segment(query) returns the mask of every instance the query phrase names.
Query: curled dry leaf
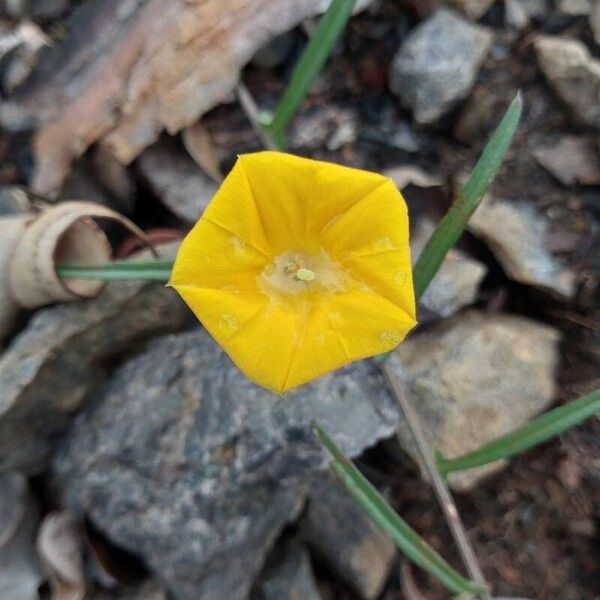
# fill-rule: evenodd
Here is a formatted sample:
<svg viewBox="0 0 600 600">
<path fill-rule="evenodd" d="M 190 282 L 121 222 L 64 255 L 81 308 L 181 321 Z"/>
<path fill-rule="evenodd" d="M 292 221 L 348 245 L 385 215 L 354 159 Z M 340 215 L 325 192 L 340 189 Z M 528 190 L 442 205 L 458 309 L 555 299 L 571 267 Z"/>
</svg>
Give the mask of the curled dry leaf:
<svg viewBox="0 0 600 600">
<path fill-rule="evenodd" d="M 45 517 L 39 531 L 37 541 L 37 549 L 41 560 L 47 572 L 52 590 L 52 600 L 83 600 L 85 593 L 85 585 L 84 568 L 82 555 L 83 547 L 83 539 L 81 530 L 77 522 L 69 512 L 52 512 Z"/>
<path fill-rule="evenodd" d="M 56 265 L 62 262 L 93 265 L 107 262 L 111 256 L 111 249 L 106 234 L 94 223 L 94 218 L 108 219 L 118 222 L 144 241 L 146 235 L 132 222 L 115 211 L 94 203 L 79 201 L 70 201 L 42 208 L 39 212 L 19 213 L 0 218 L 0 339 L 9 331 L 18 308 L 35 308 L 46 304 L 95 297 L 102 287 L 102 281 L 60 279 L 56 271 Z"/>
<path fill-rule="evenodd" d="M 304 19 L 322 12 L 330 3 L 326 0 L 306 0 L 302 2 L 283 2 L 276 0 L 144 0 L 124 3 L 120 0 L 91 0 L 73 12 L 67 24 L 70 33 L 64 43 L 44 55 L 30 78 L 2 108 L 2 123 L 9 128 L 38 127 L 34 143 L 36 169 L 32 186 L 37 193 L 48 195 L 56 194 L 69 170 L 71 161 L 82 154 L 94 142 L 102 138 L 121 162 L 130 162 L 147 146 L 154 142 L 163 128 L 172 134 L 196 122 L 201 115 L 218 104 L 231 98 L 241 70 L 257 50 L 277 35 L 291 29 Z M 366 6 L 370 0 L 358 0 L 357 9 Z"/>
</svg>

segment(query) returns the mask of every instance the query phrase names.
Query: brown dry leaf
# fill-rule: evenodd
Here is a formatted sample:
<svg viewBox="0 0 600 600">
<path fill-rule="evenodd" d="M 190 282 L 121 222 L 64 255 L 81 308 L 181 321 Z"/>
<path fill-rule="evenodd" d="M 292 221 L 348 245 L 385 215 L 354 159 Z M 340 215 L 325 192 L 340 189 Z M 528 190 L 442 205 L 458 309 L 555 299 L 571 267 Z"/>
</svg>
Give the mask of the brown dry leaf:
<svg viewBox="0 0 600 600">
<path fill-rule="evenodd" d="M 216 182 L 220 182 L 224 179 L 220 167 L 220 162 L 224 156 L 224 152 L 214 143 L 209 133 L 202 124 L 199 122 L 183 130 L 182 140 L 185 147 L 188 152 L 196 162 L 203 170 L 207 174 Z"/>
<path fill-rule="evenodd" d="M 600 154 L 597 148 L 595 138 L 587 136 L 564 136 L 555 144 L 542 146 L 535 149 L 533 153 L 538 162 L 563 184 L 569 186 L 576 184 L 589 185 L 600 185 Z"/>
<path fill-rule="evenodd" d="M 85 596 L 85 585 L 84 568 L 82 555 L 83 547 L 83 537 L 79 525 L 71 514 L 63 511 L 50 513 L 45 517 L 38 533 L 37 548 L 40 558 L 48 574 L 52 591 L 52 600 L 82 600 Z"/>
<path fill-rule="evenodd" d="M 32 77 L 2 109 L 2 121 L 5 126 L 15 129 L 34 125 L 38 127 L 34 142 L 36 165 L 32 188 L 39 194 L 56 195 L 73 159 L 79 156 L 94 142 L 102 139 L 122 163 L 129 163 L 165 129 L 172 134 L 196 122 L 201 115 L 216 105 L 231 98 L 241 70 L 257 50 L 277 35 L 292 28 L 304 19 L 323 11 L 329 4 L 328 0 L 305 0 L 301 2 L 283 2 L 276 0 L 144 0 L 124 3 L 120 0 L 91 0 L 73 12 L 68 24 L 70 35 L 41 59 Z M 359 0 L 357 9 L 366 6 L 370 0 Z"/>
</svg>

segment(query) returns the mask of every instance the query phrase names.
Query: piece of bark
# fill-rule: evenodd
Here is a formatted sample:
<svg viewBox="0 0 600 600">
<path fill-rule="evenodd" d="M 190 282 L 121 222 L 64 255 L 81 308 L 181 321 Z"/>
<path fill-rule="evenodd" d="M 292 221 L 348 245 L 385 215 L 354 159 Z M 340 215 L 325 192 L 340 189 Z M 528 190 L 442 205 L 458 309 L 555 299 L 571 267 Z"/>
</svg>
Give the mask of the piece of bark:
<svg viewBox="0 0 600 600">
<path fill-rule="evenodd" d="M 291 29 L 301 21 L 326 9 L 329 0 L 308 0 L 292 3 L 273 0 L 162 0 L 86 0 L 71 16 L 67 24 L 69 32 L 64 42 L 44 55 L 31 77 L 2 108 L 1 120 L 4 126 L 15 129 L 35 126 L 34 149 L 36 164 L 32 187 L 39 194 L 52 195 L 57 193 L 73 159 L 81 155 L 90 144 L 101 138 L 121 162 L 129 163 L 165 129 L 172 134 L 197 121 L 200 116 L 216 105 L 231 98 L 241 70 L 257 50 L 277 35 Z M 358 0 L 358 10 L 368 4 L 370 0 Z"/>
</svg>

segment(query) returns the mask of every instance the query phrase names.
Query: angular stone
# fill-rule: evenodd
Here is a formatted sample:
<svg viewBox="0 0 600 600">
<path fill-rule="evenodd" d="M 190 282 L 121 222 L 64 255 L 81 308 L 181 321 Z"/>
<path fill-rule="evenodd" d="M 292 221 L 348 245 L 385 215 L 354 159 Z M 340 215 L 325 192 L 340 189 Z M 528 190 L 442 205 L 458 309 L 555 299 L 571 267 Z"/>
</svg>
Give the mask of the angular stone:
<svg viewBox="0 0 600 600">
<path fill-rule="evenodd" d="M 351 457 L 394 431 L 399 416 L 376 367 L 361 361 L 280 397 L 249 382 L 203 329 L 197 330 L 157 341 L 144 353 L 122 366 L 98 395 L 95 403 L 78 418 L 55 462 L 55 472 L 66 495 L 67 504 L 75 510 L 85 511 L 95 524 L 110 540 L 137 554 L 165 581 L 179 600 L 244 600 L 274 541 L 286 523 L 294 519 L 301 508 L 309 480 L 329 462 L 309 427 L 312 419 L 320 423 Z"/>
<path fill-rule="evenodd" d="M 549 224 L 533 205 L 526 203 L 519 203 L 496 199 L 495 201 L 485 200 L 470 219 L 468 226 L 471 231 L 488 245 L 505 270 L 508 276 L 522 283 L 535 286 L 560 298 L 571 298 L 575 292 L 575 283 L 574 274 L 563 266 L 545 247 Z"/>
<path fill-rule="evenodd" d="M 584 124 L 600 128 L 600 60 L 593 58 L 584 44 L 577 40 L 561 37 L 539 36 L 533 41 L 538 63 L 549 84 L 557 95 L 569 108 L 578 121 Z"/>
<path fill-rule="evenodd" d="M 390 88 L 400 99 L 402 103 L 413 111 L 415 119 L 421 123 L 432 123 L 468 95 L 491 45 L 493 38 L 492 33 L 487 29 L 469 22 L 449 10 L 440 9 L 411 32 L 394 58 L 390 70 Z"/>
<path fill-rule="evenodd" d="M 332 476 L 323 474 L 317 478 L 309 494 L 307 511 L 299 526 L 301 537 L 331 569 L 363 598 L 369 600 L 378 597 L 389 575 L 396 553 L 396 548 L 391 538 L 374 524 L 341 483 Z"/>
<path fill-rule="evenodd" d="M 563 184 L 569 186 L 578 184 L 587 185 L 600 185 L 600 153 L 596 140 L 590 136 L 562 136 L 556 143 L 543 145 L 534 149 L 534 155 L 538 162 L 557 178 Z"/>
<path fill-rule="evenodd" d="M 217 184 L 207 175 L 201 169 L 187 152 L 172 140 L 162 140 L 145 150 L 139 158 L 137 163 L 141 174 L 153 191 L 166 206 L 176 215 L 189 222 L 196 222 L 218 188 Z"/>
<path fill-rule="evenodd" d="M 41 567 L 35 553 L 35 532 L 39 519 L 34 501 L 29 491 L 26 479 L 21 475 L 16 473 L 0 474 L 0 597 L 4 600 L 38 600 L 38 586 L 42 583 L 43 577 Z"/>
<path fill-rule="evenodd" d="M 481 283 L 487 272 L 486 265 L 474 259 L 460 250 L 453 248 L 448 252 L 435 276 L 420 300 L 420 305 L 430 311 L 442 317 L 447 317 L 455 313 L 462 308 L 471 304 L 475 301 Z M 417 260 L 420 253 L 434 230 L 434 223 L 428 220 L 422 220 L 411 236 L 411 248 L 413 265 Z"/>
<path fill-rule="evenodd" d="M 560 336 L 557 330 L 523 317 L 494 313 L 485 313 L 472 310 L 435 325 L 421 334 L 411 337 L 398 347 L 390 361 L 391 366 L 403 385 L 404 393 L 422 420 L 424 433 L 432 447 L 447 457 L 455 457 L 473 450 L 499 436 L 515 429 L 546 408 L 553 401 L 555 390 L 554 374 L 558 361 L 558 344 Z M 449 482 L 456 489 L 469 490 L 483 477 L 500 469 L 504 463 L 497 462 L 480 468 L 450 474 Z M 419 456 L 405 422 L 399 421 L 399 434 L 403 448 L 417 460 Z"/>
<path fill-rule="evenodd" d="M 309 554 L 297 539 L 292 539 L 277 545 L 273 552 L 278 557 L 270 564 L 262 575 L 256 587 L 257 595 L 257 600 L 322 600 L 322 598 L 313 575 Z"/>
<path fill-rule="evenodd" d="M 47 464 L 58 436 L 64 432 L 87 395 L 104 376 L 103 361 L 118 355 L 133 344 L 153 335 L 179 329 L 190 314 L 184 304 L 173 291 L 156 282 L 112 282 L 95 299 L 51 307 L 35 313 L 24 331 L 16 337 L 0 358 L 0 473 L 11 469 L 37 473 Z"/>
</svg>

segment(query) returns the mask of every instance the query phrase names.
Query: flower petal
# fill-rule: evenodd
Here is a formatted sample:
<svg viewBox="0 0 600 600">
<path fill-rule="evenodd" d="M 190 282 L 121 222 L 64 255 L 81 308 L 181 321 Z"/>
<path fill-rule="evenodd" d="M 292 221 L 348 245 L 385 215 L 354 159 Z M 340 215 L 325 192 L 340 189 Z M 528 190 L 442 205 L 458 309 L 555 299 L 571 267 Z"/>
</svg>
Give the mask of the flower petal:
<svg viewBox="0 0 600 600">
<path fill-rule="evenodd" d="M 332 296 L 328 300 L 313 305 L 313 309 L 301 325 L 302 334 L 298 341 L 284 386 L 284 390 L 288 390 L 327 373 L 353 361 L 391 350 L 399 344 L 415 324 L 415 320 L 402 309 L 375 293 L 359 289 L 354 289 Z"/>
<path fill-rule="evenodd" d="M 231 234 L 207 218 L 202 218 L 181 244 L 171 275 L 170 284 L 175 287 L 187 285 L 228 290 L 233 292 L 250 290 L 256 292 L 256 279 L 270 259 L 250 245 L 246 244 L 242 238 Z"/>
<path fill-rule="evenodd" d="M 241 156 L 239 162 L 248 176 L 254 199 L 263 224 L 266 238 L 271 244 L 276 254 L 289 250 L 318 251 L 318 235 L 325 225 L 337 217 L 373 190 L 387 180 L 381 175 L 277 152 L 260 152 Z"/>
</svg>

